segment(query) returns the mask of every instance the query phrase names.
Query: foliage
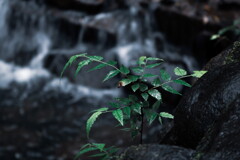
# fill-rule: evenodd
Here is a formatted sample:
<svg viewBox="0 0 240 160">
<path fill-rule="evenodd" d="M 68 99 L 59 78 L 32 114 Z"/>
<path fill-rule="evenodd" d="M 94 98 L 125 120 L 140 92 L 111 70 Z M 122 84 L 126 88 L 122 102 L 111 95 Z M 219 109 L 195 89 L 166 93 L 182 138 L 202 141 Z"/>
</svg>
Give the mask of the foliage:
<svg viewBox="0 0 240 160">
<path fill-rule="evenodd" d="M 128 68 L 122 65 L 119 67 L 117 67 L 117 62 L 113 61 L 106 62 L 102 61 L 104 57 L 96 56 L 90 56 L 86 54 L 79 54 L 71 57 L 64 67 L 61 76 L 62 76 L 65 70 L 78 58 L 82 58 L 83 60 L 79 62 L 75 73 L 75 77 L 83 67 L 94 62 L 100 63 L 89 71 L 99 70 L 105 67 L 110 67 L 113 69 L 106 76 L 103 81 L 106 81 L 118 75 L 122 75 L 123 78 L 118 82 L 118 87 L 129 87 L 135 94 L 130 95 L 125 98 L 117 98 L 112 102 L 109 103 L 109 107 L 100 108 L 94 111 L 90 117 L 87 121 L 86 126 L 87 137 L 89 137 L 90 132 L 96 119 L 102 114 L 107 113 L 111 113 L 112 115 L 121 126 L 129 126 L 122 130 L 130 131 L 133 138 L 140 134 L 141 136 L 141 143 L 142 141 L 142 133 L 144 118 L 150 126 L 157 118 L 161 124 L 163 118 L 173 119 L 175 117 L 172 114 L 164 112 L 158 112 L 160 106 L 162 102 L 162 95 L 160 91 L 161 87 L 164 90 L 173 94 L 182 95 L 168 84 L 170 83 L 174 83 L 189 87 L 191 87 L 191 85 L 182 79 L 189 77 L 195 77 L 199 78 L 207 72 L 205 71 L 196 71 L 192 74 L 187 74 L 187 71 L 181 68 L 177 67 L 174 69 L 174 73 L 178 78 L 173 79 L 167 71 L 160 69 L 158 74 L 145 73 L 147 69 L 158 67 L 163 63 L 163 59 L 151 57 L 141 56 L 137 61 L 137 66 L 135 67 Z M 99 151 L 100 153 L 92 155 L 91 157 L 101 157 L 102 160 L 106 159 L 110 159 L 117 150 L 115 147 L 105 148 L 105 144 L 90 143 L 83 146 L 80 150 L 76 157 L 78 157 L 87 152 L 94 151 Z M 151 105 L 148 100 L 151 96 L 156 101 Z"/>
<path fill-rule="evenodd" d="M 211 36 L 211 40 L 213 40 L 217 39 L 222 36 L 226 33 L 230 31 L 232 31 L 235 35 L 239 36 L 237 35 L 240 35 L 240 19 L 235 19 L 237 20 L 234 20 L 233 24 L 229 26 L 225 27 L 222 29 L 218 31 L 218 33 Z"/>
</svg>

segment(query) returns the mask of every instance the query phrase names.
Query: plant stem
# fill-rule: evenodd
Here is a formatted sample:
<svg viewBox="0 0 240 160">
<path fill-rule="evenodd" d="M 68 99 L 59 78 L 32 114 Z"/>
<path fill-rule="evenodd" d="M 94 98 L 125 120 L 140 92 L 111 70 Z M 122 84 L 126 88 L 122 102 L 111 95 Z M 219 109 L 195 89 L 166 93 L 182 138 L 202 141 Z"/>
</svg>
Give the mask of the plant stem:
<svg viewBox="0 0 240 160">
<path fill-rule="evenodd" d="M 140 137 L 140 144 L 143 144 L 143 135 L 144 121 L 144 117 L 143 108 L 141 108 L 141 124 Z"/>
</svg>

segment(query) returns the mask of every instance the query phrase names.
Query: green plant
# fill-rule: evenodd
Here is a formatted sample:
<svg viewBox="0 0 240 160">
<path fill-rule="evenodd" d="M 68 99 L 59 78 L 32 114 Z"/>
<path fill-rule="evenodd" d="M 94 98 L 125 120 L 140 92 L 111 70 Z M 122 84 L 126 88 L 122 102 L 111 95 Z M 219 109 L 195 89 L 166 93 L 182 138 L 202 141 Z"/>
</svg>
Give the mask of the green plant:
<svg viewBox="0 0 240 160">
<path fill-rule="evenodd" d="M 79 62 L 75 73 L 75 77 L 83 67 L 91 63 L 95 62 L 100 63 L 88 71 L 98 70 L 106 67 L 110 67 L 113 69 L 106 76 L 103 81 L 106 81 L 118 75 L 122 75 L 123 78 L 118 82 L 118 87 L 129 87 L 136 94 L 131 94 L 127 97 L 123 98 L 115 98 L 114 101 L 109 103 L 109 107 L 105 107 L 94 110 L 91 116 L 87 121 L 86 126 L 87 137 L 89 138 L 90 131 L 94 123 L 99 116 L 105 113 L 111 113 L 112 115 L 117 121 L 121 126 L 129 126 L 122 130 L 130 131 L 133 138 L 140 134 L 140 143 L 142 143 L 143 128 L 144 118 L 150 126 L 157 118 L 161 124 L 162 122 L 162 118 L 167 118 L 172 119 L 175 117 L 171 114 L 166 112 L 157 112 L 162 102 L 162 95 L 159 89 L 161 88 L 164 90 L 173 94 L 182 95 L 168 84 L 170 83 L 174 83 L 186 86 L 191 88 L 191 85 L 182 79 L 189 77 L 200 77 L 207 72 L 205 71 L 196 71 L 192 74 L 187 74 L 187 71 L 178 67 L 174 68 L 174 72 L 177 77 L 178 78 L 172 79 L 169 73 L 162 69 L 159 70 L 159 75 L 149 73 L 145 73 L 147 69 L 151 69 L 160 66 L 163 62 L 163 60 L 159 58 L 149 57 L 143 56 L 138 59 L 136 67 L 128 68 L 122 65 L 119 67 L 117 67 L 117 62 L 113 61 L 104 62 L 103 57 L 97 56 L 90 56 L 86 54 L 79 54 L 71 57 L 64 67 L 61 76 L 68 67 L 79 58 L 84 59 Z M 102 160 L 111 159 L 118 149 L 114 147 L 106 148 L 105 144 L 99 143 L 90 143 L 83 146 L 77 156 L 78 157 L 87 152 L 98 150 L 101 153 L 92 155 L 92 157 L 102 157 Z M 149 97 L 153 97 L 155 101 L 152 105 L 149 102 Z"/>
<path fill-rule="evenodd" d="M 226 33 L 230 31 L 231 31 L 236 35 L 238 35 L 236 36 L 240 35 L 240 25 L 239 27 L 240 23 L 240 19 L 235 19 L 237 20 L 234 20 L 233 24 L 229 26 L 225 27 L 220 30 L 219 30 L 217 34 L 212 35 L 210 39 L 213 40 L 217 39 L 222 36 Z"/>
</svg>

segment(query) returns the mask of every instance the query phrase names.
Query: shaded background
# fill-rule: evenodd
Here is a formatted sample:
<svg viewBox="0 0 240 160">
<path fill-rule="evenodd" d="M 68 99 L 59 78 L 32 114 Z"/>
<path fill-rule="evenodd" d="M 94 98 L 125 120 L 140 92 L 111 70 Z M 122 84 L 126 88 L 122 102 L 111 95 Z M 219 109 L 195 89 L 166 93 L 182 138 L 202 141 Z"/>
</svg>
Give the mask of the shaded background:
<svg viewBox="0 0 240 160">
<path fill-rule="evenodd" d="M 86 52 L 90 54 L 103 56 L 107 60 L 115 60 L 127 66 L 132 66 L 137 58 L 143 55 L 163 58 L 166 62 L 162 67 L 170 72 L 177 66 L 190 71 L 201 69 L 207 61 L 229 46 L 232 42 L 240 38 L 233 32 L 228 32 L 217 40 L 210 41 L 211 35 L 217 33 L 219 29 L 231 25 L 239 16 L 240 4 L 239 0 L 114 0 L 6 0 L 0 0 L 0 140 L 0 159 L 7 160 L 19 159 L 30 160 L 34 159 L 55 160 L 72 159 L 82 145 L 87 142 L 85 131 L 85 123 L 90 111 L 98 107 L 104 107 L 114 97 L 124 96 L 126 91 L 116 88 L 119 77 L 115 77 L 111 82 L 101 83 L 109 69 L 85 74 L 86 69 L 80 72 L 79 76 L 74 80 L 74 66 L 66 71 L 60 83 L 60 72 L 70 56 L 79 53 Z M 91 136 L 91 141 L 100 142 L 123 147 L 138 143 L 138 140 L 130 141 L 130 134 L 113 127 L 118 123 L 109 116 L 104 116 L 94 126 Z M 145 143 L 158 143 L 158 138 L 161 134 L 162 126 L 157 125 L 146 130 L 144 137 Z M 173 97 L 166 95 L 165 105 L 172 109 L 176 106 L 180 97 Z M 178 86 L 177 90 L 184 90 Z"/>
</svg>

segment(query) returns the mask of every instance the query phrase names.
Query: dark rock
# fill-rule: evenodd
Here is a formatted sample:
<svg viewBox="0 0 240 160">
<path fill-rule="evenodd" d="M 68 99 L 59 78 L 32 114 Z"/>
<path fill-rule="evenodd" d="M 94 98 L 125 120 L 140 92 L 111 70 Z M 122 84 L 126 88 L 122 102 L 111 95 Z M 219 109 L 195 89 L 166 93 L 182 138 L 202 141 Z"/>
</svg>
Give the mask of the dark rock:
<svg viewBox="0 0 240 160">
<path fill-rule="evenodd" d="M 166 138 L 165 143 L 170 143 L 191 148 L 195 148 L 208 129 L 211 124 L 219 117 L 228 106 L 240 93 L 240 63 L 235 63 L 222 66 L 209 71 L 209 72 L 196 82 L 194 86 L 190 89 L 188 93 L 184 95 L 182 99 L 176 109 L 174 122 L 174 126 L 168 137 Z"/>
<path fill-rule="evenodd" d="M 198 147 L 198 153 L 205 153 L 203 154 L 205 155 L 201 156 L 201 160 L 230 160 L 228 159 L 234 160 L 238 160 L 240 156 L 240 136 L 239 138 L 240 132 L 239 126 L 240 120 L 240 96 L 238 96 L 235 101 L 231 104 L 222 116 L 218 119 L 207 133 L 203 139 Z"/>
<path fill-rule="evenodd" d="M 193 150 L 183 148 L 175 146 L 161 145 L 153 144 L 150 144 L 146 145 L 132 146 L 126 149 L 125 153 L 122 154 L 120 159 L 118 160 L 160 160 L 158 159 L 165 160 L 188 160 L 190 159 L 194 152 Z"/>
<path fill-rule="evenodd" d="M 226 50 L 222 52 L 213 58 L 205 65 L 204 70 L 211 70 L 219 67 L 223 65 L 232 63 L 236 62 L 240 62 L 240 42 L 235 42 L 233 45 L 233 46 Z"/>
<path fill-rule="evenodd" d="M 86 13 L 93 14 L 99 13 L 103 8 L 104 6 L 104 1 L 106 0 L 86 0 L 88 1 L 82 0 L 48 0 L 47 3 L 48 4 L 54 7 L 55 7 L 66 10 L 72 10 L 85 11 Z"/>
</svg>

